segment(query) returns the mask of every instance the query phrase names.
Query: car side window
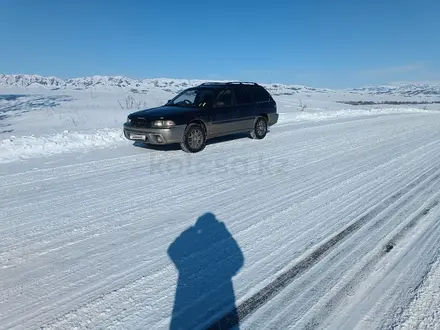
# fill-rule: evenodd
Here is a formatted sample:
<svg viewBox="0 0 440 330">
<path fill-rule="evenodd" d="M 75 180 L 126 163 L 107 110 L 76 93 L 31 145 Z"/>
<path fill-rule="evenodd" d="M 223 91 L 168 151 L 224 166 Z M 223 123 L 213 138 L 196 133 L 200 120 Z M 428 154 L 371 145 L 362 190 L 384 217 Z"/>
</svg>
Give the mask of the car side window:
<svg viewBox="0 0 440 330">
<path fill-rule="evenodd" d="M 221 90 L 218 94 L 214 104 L 215 104 L 215 107 L 232 107 L 233 103 L 233 97 L 232 90 L 228 89 L 224 89 L 226 90 Z"/>
<path fill-rule="evenodd" d="M 270 101 L 270 97 L 269 93 L 262 87 L 256 86 L 252 88 L 253 90 L 254 97 L 256 102 L 268 102 Z"/>
<path fill-rule="evenodd" d="M 173 102 L 173 104 L 177 104 L 184 103 L 185 100 L 189 101 L 190 103 L 194 103 L 195 100 L 198 93 L 197 90 L 189 90 L 184 92 L 176 98 Z"/>
<path fill-rule="evenodd" d="M 249 104 L 253 102 L 253 98 L 251 93 L 249 89 L 247 87 L 243 86 L 238 86 L 234 89 L 235 93 L 236 101 L 237 105 L 240 105 Z"/>
</svg>

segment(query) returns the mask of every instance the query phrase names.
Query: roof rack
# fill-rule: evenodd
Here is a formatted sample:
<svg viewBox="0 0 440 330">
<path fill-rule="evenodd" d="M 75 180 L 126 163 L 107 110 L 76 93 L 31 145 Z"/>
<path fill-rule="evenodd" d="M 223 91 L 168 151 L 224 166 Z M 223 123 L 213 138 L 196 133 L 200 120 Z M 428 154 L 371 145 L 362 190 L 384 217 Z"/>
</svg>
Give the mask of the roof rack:
<svg viewBox="0 0 440 330">
<path fill-rule="evenodd" d="M 258 85 L 257 83 L 253 82 L 227 82 L 229 83 L 225 83 L 229 85 L 232 84 L 242 84 L 240 85 L 247 84 L 254 85 Z"/>
<path fill-rule="evenodd" d="M 253 85 L 258 86 L 258 84 L 254 82 L 242 82 L 238 81 L 236 82 L 207 82 L 200 84 L 200 86 L 213 85 L 232 85 L 236 84 L 241 85 L 247 84 L 248 85 Z"/>
<path fill-rule="evenodd" d="M 226 83 L 222 82 L 204 82 L 206 83 L 202 83 L 201 86 L 204 85 L 223 85 Z"/>
</svg>

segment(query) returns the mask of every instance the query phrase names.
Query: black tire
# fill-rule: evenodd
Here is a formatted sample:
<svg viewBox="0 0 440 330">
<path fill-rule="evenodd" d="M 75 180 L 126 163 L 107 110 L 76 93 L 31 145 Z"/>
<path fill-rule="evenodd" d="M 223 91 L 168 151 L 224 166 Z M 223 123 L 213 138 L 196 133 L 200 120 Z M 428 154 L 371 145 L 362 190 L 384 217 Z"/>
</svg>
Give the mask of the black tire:
<svg viewBox="0 0 440 330">
<path fill-rule="evenodd" d="M 251 133 L 250 131 L 250 137 L 253 139 L 263 139 L 266 135 L 268 131 L 268 129 L 267 120 L 263 117 L 258 117 L 254 125 L 254 129 Z"/>
<path fill-rule="evenodd" d="M 202 151 L 206 145 L 206 133 L 203 127 L 198 124 L 194 123 L 188 125 L 183 136 L 183 140 L 180 145 L 182 150 L 189 153 L 194 153 Z"/>
</svg>

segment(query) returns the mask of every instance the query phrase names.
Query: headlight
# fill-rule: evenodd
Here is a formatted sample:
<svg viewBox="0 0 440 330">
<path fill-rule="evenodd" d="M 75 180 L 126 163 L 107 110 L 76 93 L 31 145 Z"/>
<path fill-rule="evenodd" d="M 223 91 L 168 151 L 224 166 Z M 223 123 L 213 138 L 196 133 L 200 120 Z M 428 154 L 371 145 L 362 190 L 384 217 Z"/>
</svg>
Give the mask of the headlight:
<svg viewBox="0 0 440 330">
<path fill-rule="evenodd" d="M 127 117 L 126 123 L 131 123 L 132 120 L 131 119 Z"/>
<path fill-rule="evenodd" d="M 176 125 L 175 124 L 173 121 L 169 120 L 157 120 L 152 122 L 152 127 L 159 128 L 169 128 Z"/>
</svg>

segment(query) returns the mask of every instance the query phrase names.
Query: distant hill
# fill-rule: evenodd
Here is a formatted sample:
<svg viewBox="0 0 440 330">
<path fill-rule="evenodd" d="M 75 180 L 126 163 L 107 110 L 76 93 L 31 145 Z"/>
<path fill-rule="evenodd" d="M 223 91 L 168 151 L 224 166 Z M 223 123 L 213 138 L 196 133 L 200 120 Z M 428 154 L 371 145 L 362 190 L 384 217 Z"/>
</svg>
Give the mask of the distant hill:
<svg viewBox="0 0 440 330">
<path fill-rule="evenodd" d="M 183 89 L 201 84 L 207 80 L 175 79 L 166 78 L 144 79 L 136 79 L 120 76 L 94 76 L 65 79 L 65 80 L 55 77 L 48 77 L 37 75 L 18 74 L 12 75 L 0 74 L 0 87 L 41 88 L 52 90 L 64 89 L 69 90 L 78 90 L 99 89 L 106 90 L 123 89 L 128 91 L 141 93 L 154 89 L 161 89 L 170 92 L 177 92 Z M 440 84 L 429 85 L 427 84 L 404 84 L 381 86 L 370 86 L 361 88 L 347 89 L 343 91 L 339 91 L 330 89 L 316 88 L 299 85 L 295 85 L 275 84 L 262 84 L 275 95 L 293 95 L 299 93 L 345 93 L 362 95 L 405 96 L 403 97 L 426 96 L 440 96 Z"/>
</svg>

